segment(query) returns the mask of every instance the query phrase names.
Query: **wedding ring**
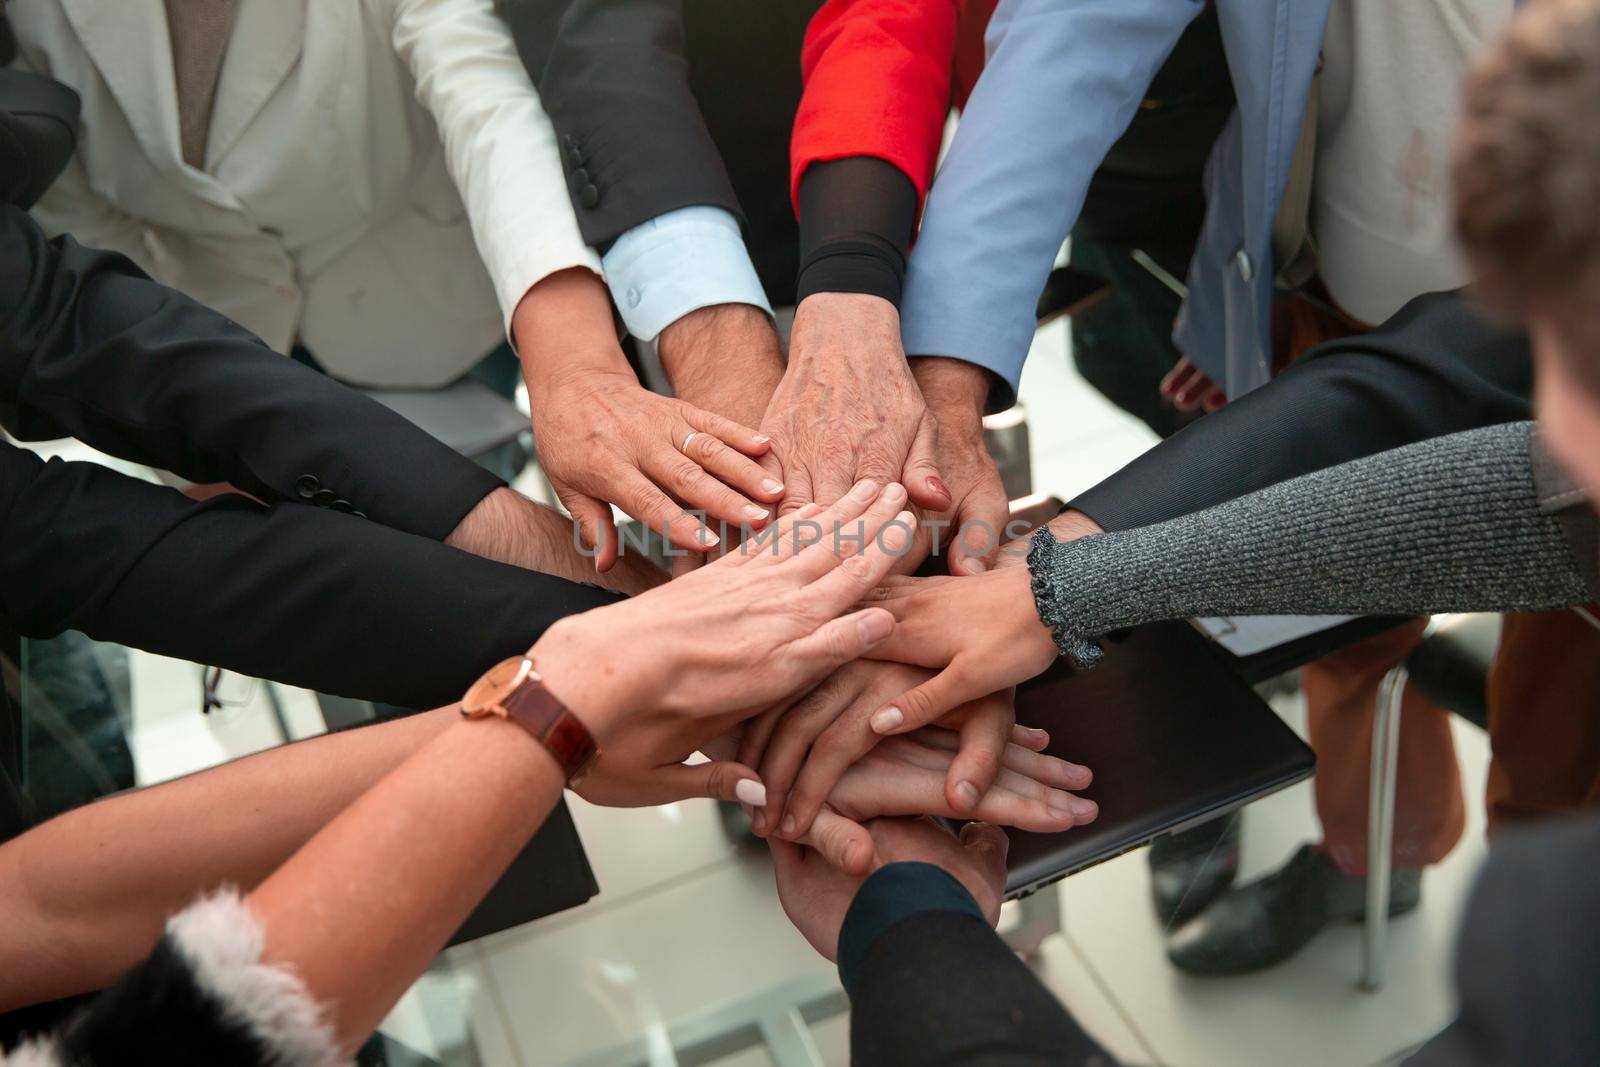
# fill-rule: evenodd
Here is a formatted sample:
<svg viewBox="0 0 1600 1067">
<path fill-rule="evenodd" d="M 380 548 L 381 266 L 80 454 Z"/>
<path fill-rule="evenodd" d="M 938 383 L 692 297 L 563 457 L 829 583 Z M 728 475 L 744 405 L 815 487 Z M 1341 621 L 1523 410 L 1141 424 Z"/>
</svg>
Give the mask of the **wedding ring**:
<svg viewBox="0 0 1600 1067">
<path fill-rule="evenodd" d="M 680 448 L 681 451 L 687 452 L 688 449 L 694 437 L 699 435 L 699 431 L 693 431 L 686 436 Z"/>
</svg>

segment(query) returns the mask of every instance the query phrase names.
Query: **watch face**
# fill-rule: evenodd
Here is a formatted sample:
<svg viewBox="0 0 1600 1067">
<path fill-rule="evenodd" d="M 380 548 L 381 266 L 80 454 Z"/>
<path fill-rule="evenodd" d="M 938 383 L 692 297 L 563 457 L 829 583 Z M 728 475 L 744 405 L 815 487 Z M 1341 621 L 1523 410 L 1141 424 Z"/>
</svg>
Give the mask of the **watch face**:
<svg viewBox="0 0 1600 1067">
<path fill-rule="evenodd" d="M 467 715 L 481 714 L 501 704 L 525 679 L 531 673 L 532 665 L 527 658 L 519 656 L 505 660 L 490 669 L 469 689 L 462 702 L 462 712 Z"/>
</svg>

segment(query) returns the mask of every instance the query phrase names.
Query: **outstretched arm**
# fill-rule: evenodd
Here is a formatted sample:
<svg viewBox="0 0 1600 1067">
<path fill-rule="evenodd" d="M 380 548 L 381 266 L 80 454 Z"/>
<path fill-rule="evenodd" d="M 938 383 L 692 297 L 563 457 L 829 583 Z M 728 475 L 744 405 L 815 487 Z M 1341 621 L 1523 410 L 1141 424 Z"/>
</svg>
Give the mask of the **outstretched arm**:
<svg viewBox="0 0 1600 1067">
<path fill-rule="evenodd" d="M 1003 1064 L 1009 1067 L 1071 1063 L 1110 1062 L 1037 978 L 1013 954 L 994 932 L 1005 881 L 1007 837 L 992 824 L 968 823 L 958 838 L 930 819 L 878 819 L 870 825 L 880 862 L 866 880 L 832 869 L 815 854 L 785 841 L 772 844 L 779 896 L 786 913 L 812 946 L 837 963 L 852 1006 L 851 1063 L 883 1067 L 890 1065 L 950 1067 Z"/>
<path fill-rule="evenodd" d="M 166 918 L 198 896 L 228 885 L 250 891 L 364 791 L 446 729 L 458 716 L 452 707 L 429 713 L 295 743 L 163 784 L 103 800 L 59 816 L 0 847 L 0 894 L 7 920 L 0 924 L 0 1011 L 103 988 L 145 956 L 156 943 Z"/>
<path fill-rule="evenodd" d="M 1103 657 L 1100 640 L 1120 629 L 1158 620 L 1229 614 L 1419 614 L 1452 611 L 1545 610 L 1584 603 L 1595 596 L 1594 511 L 1571 494 L 1549 494 L 1531 423 L 1512 423 L 1437 438 L 1296 478 L 1206 510 L 1155 525 L 1057 543 L 1047 527 L 1035 536 L 1026 567 L 1007 567 L 980 578 L 904 580 L 879 592 L 900 623 L 877 655 L 945 669 L 941 675 L 887 703 L 872 719 L 873 728 L 886 735 L 914 728 L 967 699 L 1026 679 L 1048 667 L 1059 650 L 1083 668 Z M 961 619 L 993 619 L 981 634 L 961 633 Z"/>
<path fill-rule="evenodd" d="M 903 337 L 908 354 L 950 357 L 978 364 L 1000 377 L 993 399 L 1001 407 L 1010 405 L 1035 328 L 1036 303 L 1057 253 L 1077 217 L 1093 173 L 1133 115 L 1150 82 L 1187 25 L 1205 7 L 1200 0 L 1004 0 L 987 30 L 988 62 L 968 102 L 950 150 L 929 196 L 917 247 L 909 265 L 903 308 Z"/>
</svg>

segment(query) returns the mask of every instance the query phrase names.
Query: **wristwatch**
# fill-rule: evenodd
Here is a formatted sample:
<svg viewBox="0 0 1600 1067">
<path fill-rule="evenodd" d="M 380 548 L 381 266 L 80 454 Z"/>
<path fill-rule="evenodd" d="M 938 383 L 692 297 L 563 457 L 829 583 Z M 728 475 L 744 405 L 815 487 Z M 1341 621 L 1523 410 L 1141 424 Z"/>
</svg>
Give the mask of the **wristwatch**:
<svg viewBox="0 0 1600 1067">
<path fill-rule="evenodd" d="M 466 718 L 482 718 L 494 715 L 516 722 L 545 747 L 563 768 L 568 786 L 576 785 L 590 768 L 599 754 L 598 746 L 588 729 L 544 684 L 531 659 L 521 656 L 505 660 L 490 669 L 469 690 L 462 701 L 461 712 Z"/>
</svg>

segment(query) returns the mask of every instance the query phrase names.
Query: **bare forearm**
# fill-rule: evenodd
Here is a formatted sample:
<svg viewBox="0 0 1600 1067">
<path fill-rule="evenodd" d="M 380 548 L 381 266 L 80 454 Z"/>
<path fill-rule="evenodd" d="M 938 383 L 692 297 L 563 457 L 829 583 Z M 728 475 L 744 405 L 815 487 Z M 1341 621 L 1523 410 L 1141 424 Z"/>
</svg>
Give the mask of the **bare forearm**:
<svg viewBox="0 0 1600 1067">
<path fill-rule="evenodd" d="M 538 393 L 541 383 L 571 375 L 584 376 L 609 372 L 632 379 L 632 372 L 618 345 L 608 292 L 600 278 L 587 269 L 573 268 L 547 276 L 525 294 L 512 314 L 512 334 L 530 392 Z"/>
<path fill-rule="evenodd" d="M 771 320 L 763 310 L 747 304 L 726 304 L 696 310 L 668 326 L 659 337 L 658 352 L 665 372 L 678 398 L 747 426 L 756 426 L 785 371 L 780 343 Z"/>
<path fill-rule="evenodd" d="M 351 1051 L 369 1034 L 537 830 L 559 798 L 564 783 L 561 770 L 547 750 L 516 725 L 502 718 L 456 721 L 355 802 L 250 894 L 246 902 L 267 930 L 263 962 L 289 964 L 315 1000 L 329 1007 L 340 1047 Z"/>
<path fill-rule="evenodd" d="M 164 784 L 104 800 L 53 819 L 0 848 L 0 1011 L 103 987 L 148 954 L 159 937 L 165 919 L 197 895 L 224 884 L 255 886 L 357 796 L 446 728 L 457 715 L 449 708 L 421 715 L 286 746 Z"/>
<path fill-rule="evenodd" d="M 554 509 L 538 504 L 510 488 L 500 488 L 487 495 L 446 539 L 446 544 L 488 558 L 578 582 L 594 583 L 632 596 L 665 582 L 667 576 L 641 554 L 622 555 L 608 572 L 596 573 L 592 553 L 585 555 L 573 521 Z"/>
</svg>

